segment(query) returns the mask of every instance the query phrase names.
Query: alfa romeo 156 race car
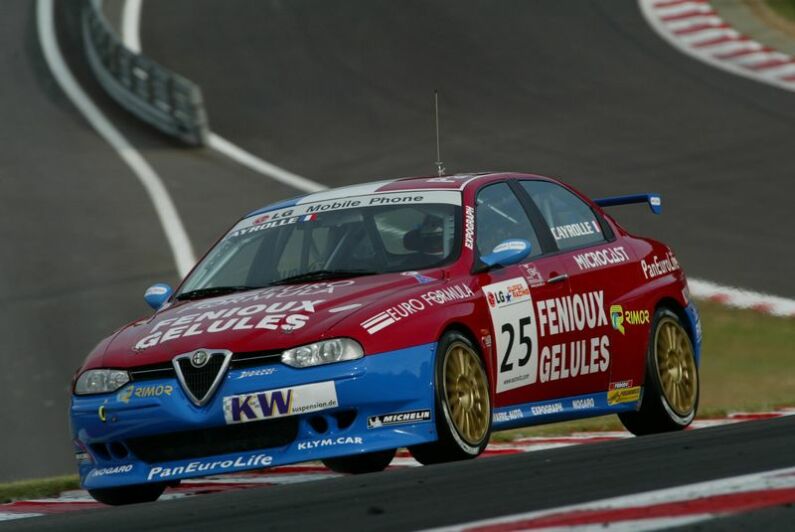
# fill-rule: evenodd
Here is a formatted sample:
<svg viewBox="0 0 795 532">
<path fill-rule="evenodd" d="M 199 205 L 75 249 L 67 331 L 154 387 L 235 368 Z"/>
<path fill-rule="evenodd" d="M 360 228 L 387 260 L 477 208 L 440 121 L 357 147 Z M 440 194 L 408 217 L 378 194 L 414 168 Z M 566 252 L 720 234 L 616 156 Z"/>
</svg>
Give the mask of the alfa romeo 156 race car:
<svg viewBox="0 0 795 532">
<path fill-rule="evenodd" d="M 144 294 L 155 314 L 131 323 L 99 343 L 74 377 L 71 423 L 82 485 L 98 500 L 112 505 L 152 500 L 181 479 L 316 460 L 339 472 L 360 473 L 386 469 L 398 448 L 406 447 L 423 464 L 474 458 L 485 449 L 492 431 L 616 412 L 627 429 L 638 435 L 682 429 L 695 418 L 699 395 L 700 323 L 679 263 L 668 245 L 629 234 L 601 207 L 644 202 L 659 214 L 660 196 L 647 194 L 591 200 L 557 180 L 529 174 L 490 173 L 402 179 L 329 190 L 274 204 L 244 216 L 217 242 L 176 290 L 158 283 Z"/>
</svg>

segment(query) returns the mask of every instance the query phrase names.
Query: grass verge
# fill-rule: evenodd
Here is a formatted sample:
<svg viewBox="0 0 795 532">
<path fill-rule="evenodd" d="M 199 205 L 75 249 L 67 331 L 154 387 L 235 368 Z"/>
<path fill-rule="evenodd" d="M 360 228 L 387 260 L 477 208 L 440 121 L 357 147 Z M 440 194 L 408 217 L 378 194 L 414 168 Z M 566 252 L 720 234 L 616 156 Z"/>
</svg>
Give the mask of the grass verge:
<svg viewBox="0 0 795 532">
<path fill-rule="evenodd" d="M 704 338 L 701 369 L 701 401 L 699 417 L 718 417 L 735 410 L 752 411 L 768 410 L 795 403 L 795 319 L 768 316 L 754 311 L 729 308 L 715 303 L 699 302 Z M 495 433 L 492 440 L 504 441 L 523 436 L 545 436 L 569 434 L 573 432 L 624 430 L 615 415 Z M 77 475 L 43 479 L 19 481 L 0 485 L 0 503 L 16 499 L 26 499 L 53 496 L 63 491 L 79 488 Z"/>
<path fill-rule="evenodd" d="M 764 3 L 777 15 L 790 21 L 795 23 L 795 0 L 764 0 Z"/>
<path fill-rule="evenodd" d="M 24 499 L 39 498 L 55 496 L 64 491 L 79 488 L 79 481 L 77 475 L 67 475 L 42 479 L 24 480 L 0 484 L 0 503 L 7 503 L 16 499 Z"/>
</svg>

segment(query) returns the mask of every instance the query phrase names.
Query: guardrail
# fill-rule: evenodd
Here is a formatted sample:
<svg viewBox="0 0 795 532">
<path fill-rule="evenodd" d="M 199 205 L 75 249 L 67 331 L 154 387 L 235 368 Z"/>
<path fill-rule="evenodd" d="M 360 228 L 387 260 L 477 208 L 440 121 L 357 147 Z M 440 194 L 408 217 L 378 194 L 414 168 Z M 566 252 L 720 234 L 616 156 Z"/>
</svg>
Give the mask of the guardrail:
<svg viewBox="0 0 795 532">
<path fill-rule="evenodd" d="M 199 86 L 187 79 L 167 69 L 141 54 L 136 53 L 126 48 L 103 14 L 99 0 L 90 0 L 84 4 L 82 15 L 82 34 L 87 57 L 91 68 L 100 83 L 113 99 L 141 119 L 168 134 L 174 136 L 191 145 L 205 145 L 209 130 L 207 116 Z"/>
</svg>

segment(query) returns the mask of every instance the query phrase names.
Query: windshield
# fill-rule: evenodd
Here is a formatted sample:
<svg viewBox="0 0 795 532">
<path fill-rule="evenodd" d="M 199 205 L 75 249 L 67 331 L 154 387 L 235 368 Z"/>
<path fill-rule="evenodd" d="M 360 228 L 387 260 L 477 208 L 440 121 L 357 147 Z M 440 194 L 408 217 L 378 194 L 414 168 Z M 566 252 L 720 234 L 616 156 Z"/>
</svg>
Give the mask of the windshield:
<svg viewBox="0 0 795 532">
<path fill-rule="evenodd" d="M 237 224 L 207 256 L 183 285 L 178 299 L 201 294 L 206 296 L 279 284 L 384 273 L 420 270 L 445 264 L 453 260 L 457 254 L 460 229 L 460 193 L 448 191 L 421 192 L 381 194 L 313 203 L 253 215 Z"/>
</svg>

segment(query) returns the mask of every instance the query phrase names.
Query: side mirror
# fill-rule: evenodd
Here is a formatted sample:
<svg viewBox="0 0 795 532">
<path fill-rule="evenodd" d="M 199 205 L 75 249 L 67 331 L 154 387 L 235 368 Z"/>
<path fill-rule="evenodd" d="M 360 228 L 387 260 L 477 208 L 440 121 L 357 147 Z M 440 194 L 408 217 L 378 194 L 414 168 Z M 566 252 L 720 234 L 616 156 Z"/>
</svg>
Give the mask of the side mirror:
<svg viewBox="0 0 795 532">
<path fill-rule="evenodd" d="M 147 304 L 155 310 L 158 310 L 170 297 L 173 292 L 173 290 L 170 285 L 163 283 L 158 283 L 151 286 L 145 291 L 144 298 Z"/>
<path fill-rule="evenodd" d="M 481 261 L 489 267 L 498 266 L 506 266 L 515 264 L 520 262 L 528 256 L 531 252 L 532 246 L 529 241 L 521 239 L 510 239 L 504 241 L 495 247 L 490 254 L 481 257 Z"/>
</svg>

